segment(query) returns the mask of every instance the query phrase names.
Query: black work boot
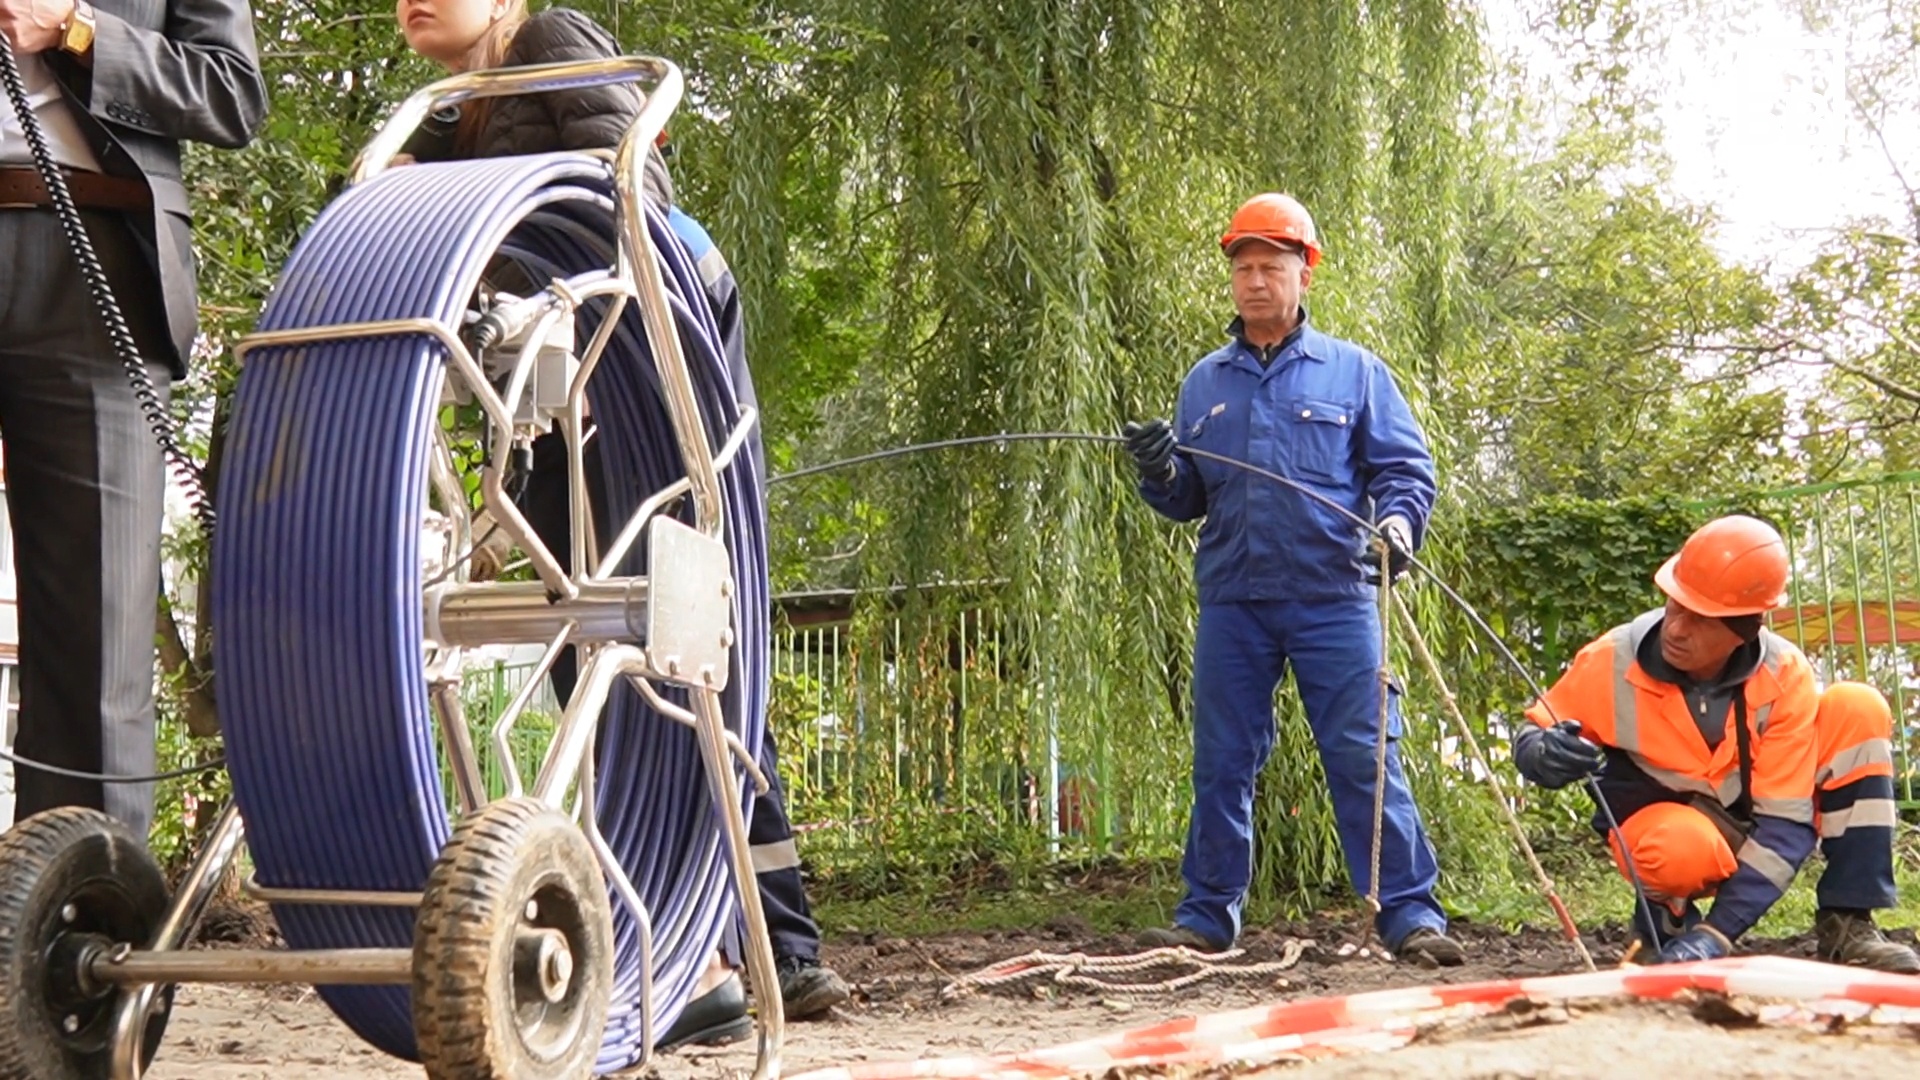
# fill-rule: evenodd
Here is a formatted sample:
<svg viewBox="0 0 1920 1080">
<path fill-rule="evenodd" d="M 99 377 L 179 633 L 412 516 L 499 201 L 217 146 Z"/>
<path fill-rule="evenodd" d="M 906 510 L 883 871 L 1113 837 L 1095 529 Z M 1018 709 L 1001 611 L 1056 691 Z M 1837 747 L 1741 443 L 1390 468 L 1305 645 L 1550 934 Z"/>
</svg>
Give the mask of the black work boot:
<svg viewBox="0 0 1920 1080">
<path fill-rule="evenodd" d="M 1415 929 L 1392 950 L 1396 958 L 1411 961 L 1428 968 L 1460 966 L 1465 963 L 1466 955 L 1464 949 L 1459 943 L 1434 928 L 1423 926 Z"/>
<path fill-rule="evenodd" d="M 1136 939 L 1137 944 L 1149 949 L 1183 947 L 1202 953 L 1212 953 L 1223 952 L 1230 948 L 1231 944 L 1223 945 L 1212 942 L 1196 931 L 1186 926 L 1175 925 L 1167 928 L 1150 928 L 1140 933 Z"/>
<path fill-rule="evenodd" d="M 810 957 L 788 956 L 776 959 L 780 990 L 786 1018 L 800 1021 L 820 1016 L 850 1000 L 850 988 L 837 973 Z"/>
<path fill-rule="evenodd" d="M 1920 974 L 1920 956 L 1910 947 L 1889 941 L 1874 923 L 1870 912 L 1825 908 L 1817 913 L 1815 923 L 1818 957 L 1824 961 L 1900 974 Z"/>
</svg>

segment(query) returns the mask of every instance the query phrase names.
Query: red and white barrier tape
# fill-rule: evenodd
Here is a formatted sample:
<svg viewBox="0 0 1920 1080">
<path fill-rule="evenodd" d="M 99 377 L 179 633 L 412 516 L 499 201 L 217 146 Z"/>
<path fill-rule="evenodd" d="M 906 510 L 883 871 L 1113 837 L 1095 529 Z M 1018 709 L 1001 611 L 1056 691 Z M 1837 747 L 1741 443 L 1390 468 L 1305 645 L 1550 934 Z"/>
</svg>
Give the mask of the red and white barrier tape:
<svg viewBox="0 0 1920 1080">
<path fill-rule="evenodd" d="M 1408 1042 L 1419 1028 L 1438 1022 L 1495 1013 L 1517 998 L 1570 1002 L 1608 998 L 1671 999 L 1690 989 L 1803 1003 L 1798 1012 L 1843 1013 L 1855 1018 L 1871 1009 L 1917 1010 L 1906 1022 L 1920 1021 L 1920 977 L 1890 975 L 1802 960 L 1761 956 L 1698 963 L 1468 984 L 1424 986 L 1290 1002 L 1193 1017 L 1045 1049 L 994 1056 L 964 1056 L 825 1068 L 802 1073 L 796 1080 L 1054 1080 L 1100 1074 L 1112 1069 L 1163 1066 L 1259 1065 L 1287 1057 L 1319 1057 L 1394 1049 Z"/>
</svg>

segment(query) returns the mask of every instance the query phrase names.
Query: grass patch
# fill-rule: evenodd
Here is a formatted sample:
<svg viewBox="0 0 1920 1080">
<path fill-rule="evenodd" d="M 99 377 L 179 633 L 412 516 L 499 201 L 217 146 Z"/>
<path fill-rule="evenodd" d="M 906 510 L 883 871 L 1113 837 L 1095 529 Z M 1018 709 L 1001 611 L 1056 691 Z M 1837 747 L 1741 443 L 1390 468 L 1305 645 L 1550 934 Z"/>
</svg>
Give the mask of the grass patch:
<svg viewBox="0 0 1920 1080">
<path fill-rule="evenodd" d="M 1108 861 L 1017 870 L 984 864 L 940 873 L 929 870 L 883 873 L 867 870 L 831 873 L 809 883 L 822 931 L 829 936 L 869 934 L 916 938 L 949 931 L 980 932 L 1037 929 L 1071 915 L 1098 933 L 1122 933 L 1170 923 L 1183 889 L 1175 861 Z M 1442 904 L 1459 916 L 1509 929 L 1557 927 L 1549 906 L 1532 880 L 1494 881 L 1443 881 Z M 1592 859 L 1557 858 L 1556 885 L 1581 928 L 1626 924 L 1633 916 L 1632 892 L 1602 854 Z M 1803 868 L 1789 892 L 1752 933 L 1761 938 L 1791 937 L 1812 930 L 1816 887 L 1825 864 L 1816 853 Z M 1255 898 L 1247 906 L 1246 925 L 1256 926 L 1317 915 L 1343 917 L 1359 912 L 1358 899 L 1345 893 Z M 1901 841 L 1896 864 L 1900 906 L 1875 917 L 1884 928 L 1920 927 L 1920 835 L 1908 829 Z"/>
</svg>

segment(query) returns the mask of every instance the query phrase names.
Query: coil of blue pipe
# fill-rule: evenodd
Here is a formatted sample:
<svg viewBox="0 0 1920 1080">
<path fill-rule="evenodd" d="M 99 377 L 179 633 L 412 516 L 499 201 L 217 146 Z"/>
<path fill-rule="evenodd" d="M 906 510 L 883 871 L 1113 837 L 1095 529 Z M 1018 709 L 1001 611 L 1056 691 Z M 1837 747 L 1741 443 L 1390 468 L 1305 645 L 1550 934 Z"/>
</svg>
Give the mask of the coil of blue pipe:
<svg viewBox="0 0 1920 1080">
<path fill-rule="evenodd" d="M 211 557 L 217 695 L 231 773 L 259 883 L 274 888 L 418 892 L 450 831 L 423 666 L 420 536 L 446 350 L 432 336 L 413 335 L 260 348 L 249 354 L 235 393 L 217 505 L 221 526 Z M 257 326 L 263 332 L 424 316 L 456 327 L 491 257 L 512 257 L 542 281 L 614 266 L 616 225 L 609 167 L 590 157 L 563 154 L 412 166 L 386 172 L 348 190 L 321 214 L 293 251 Z M 654 711 L 622 680 L 607 703 L 597 740 L 597 821 L 650 911 L 654 935 L 653 1031 L 666 1031 L 686 1005 L 706 960 L 736 923 L 737 900 L 693 733 Z M 685 475 L 637 306 L 630 304 L 588 388 L 613 520 L 623 521 L 646 496 Z M 767 702 L 769 636 L 765 510 L 755 454 L 740 452 L 721 476 L 739 631 L 721 709 L 749 748 L 762 737 Z M 720 446 L 741 417 L 697 269 L 657 208 L 647 207 L 648 223 L 711 445 Z M 411 947 L 414 909 L 275 904 L 273 913 L 292 949 Z M 642 1058 L 639 924 L 615 897 L 616 991 L 598 1067 L 612 1072 Z M 322 987 L 323 999 L 364 1040 L 403 1059 L 417 1057 L 405 987 Z M 583 308 L 581 348 L 609 301 Z M 639 544 L 617 573 L 645 573 Z"/>
</svg>

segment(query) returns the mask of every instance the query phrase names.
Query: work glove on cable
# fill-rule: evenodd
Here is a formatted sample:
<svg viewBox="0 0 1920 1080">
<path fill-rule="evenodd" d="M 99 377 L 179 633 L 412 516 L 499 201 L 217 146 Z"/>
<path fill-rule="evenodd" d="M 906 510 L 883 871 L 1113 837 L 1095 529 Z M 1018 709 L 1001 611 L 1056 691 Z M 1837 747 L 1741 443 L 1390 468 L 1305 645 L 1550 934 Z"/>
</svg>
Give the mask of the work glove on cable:
<svg viewBox="0 0 1920 1080">
<path fill-rule="evenodd" d="M 1383 544 L 1387 552 L 1389 584 L 1396 583 L 1409 569 L 1414 547 L 1412 525 L 1404 516 L 1396 514 L 1385 518 L 1378 523 L 1367 565 L 1366 582 L 1376 586 L 1380 584 L 1379 553 Z"/>
<path fill-rule="evenodd" d="M 1702 961 L 1720 959 L 1730 955 L 1732 947 L 1728 938 L 1719 931 L 1708 925 L 1702 924 L 1671 940 L 1660 950 L 1657 962 L 1663 964 Z"/>
<path fill-rule="evenodd" d="M 1514 741 L 1514 762 L 1524 779 L 1542 787 L 1558 789 L 1586 778 L 1600 769 L 1605 760 L 1603 749 L 1580 736 L 1578 722 L 1563 721 L 1551 728 L 1532 728 L 1520 734 Z"/>
<path fill-rule="evenodd" d="M 1122 428 L 1126 446 L 1143 478 L 1156 483 L 1165 484 L 1171 482 L 1176 474 L 1173 458 L 1178 445 L 1169 422 L 1164 419 L 1157 418 L 1144 422 L 1129 422 Z"/>
</svg>

